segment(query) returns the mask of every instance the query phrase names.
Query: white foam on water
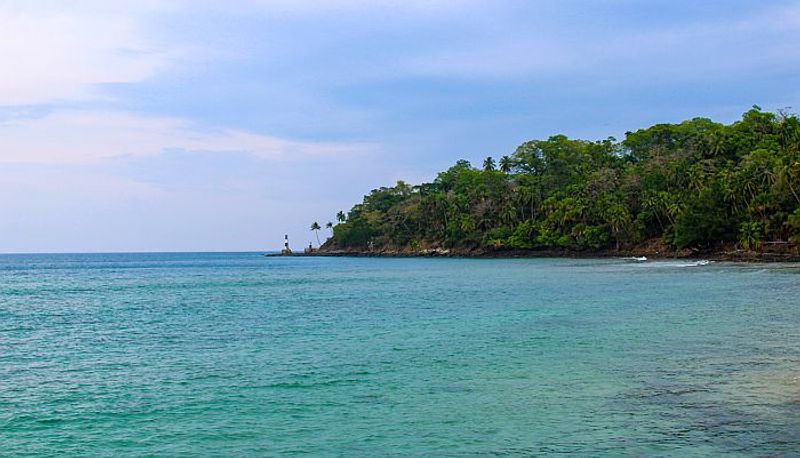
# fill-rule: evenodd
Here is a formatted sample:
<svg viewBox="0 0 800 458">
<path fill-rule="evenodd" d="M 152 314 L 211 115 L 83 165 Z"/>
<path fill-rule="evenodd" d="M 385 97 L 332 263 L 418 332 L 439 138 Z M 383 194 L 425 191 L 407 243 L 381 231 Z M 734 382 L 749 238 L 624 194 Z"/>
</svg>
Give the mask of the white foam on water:
<svg viewBox="0 0 800 458">
<path fill-rule="evenodd" d="M 709 265 L 715 261 L 707 260 L 676 260 L 672 261 L 662 260 L 658 260 L 654 261 L 650 261 L 646 263 L 642 263 L 643 267 L 644 266 L 656 268 L 676 268 L 699 267 L 705 266 Z"/>
</svg>

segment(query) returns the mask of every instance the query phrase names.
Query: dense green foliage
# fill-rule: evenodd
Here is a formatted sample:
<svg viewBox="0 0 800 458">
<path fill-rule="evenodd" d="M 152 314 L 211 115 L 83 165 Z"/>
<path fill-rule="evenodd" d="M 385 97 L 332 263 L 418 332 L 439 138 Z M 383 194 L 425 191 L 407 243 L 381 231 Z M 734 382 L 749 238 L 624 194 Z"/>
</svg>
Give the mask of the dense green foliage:
<svg viewBox="0 0 800 458">
<path fill-rule="evenodd" d="M 600 141 L 573 140 L 562 135 L 522 143 L 513 154 L 498 159 L 486 158 L 480 170 L 461 160 L 431 182 L 412 187 L 404 182 L 372 191 L 346 215 L 340 214 L 334 230 L 334 243 L 340 247 L 387 246 L 399 247 L 428 245 L 525 249 L 556 248 L 594 250 L 633 246 L 656 238 L 675 248 L 708 248 L 724 243 L 736 243 L 746 249 L 756 249 L 768 241 L 800 240 L 800 121 L 792 114 L 763 112 L 756 106 L 731 126 L 700 117 L 677 124 L 661 124 L 627 134 L 621 143 L 612 138 Z"/>
</svg>

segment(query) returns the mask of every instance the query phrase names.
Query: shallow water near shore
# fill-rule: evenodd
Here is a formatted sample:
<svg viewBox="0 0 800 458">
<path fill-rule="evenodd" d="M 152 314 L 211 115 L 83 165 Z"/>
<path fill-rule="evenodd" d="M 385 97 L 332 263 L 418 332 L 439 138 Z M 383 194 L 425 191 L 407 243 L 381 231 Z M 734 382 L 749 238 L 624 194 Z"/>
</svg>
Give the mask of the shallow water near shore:
<svg viewBox="0 0 800 458">
<path fill-rule="evenodd" d="M 527 455 L 559 452 L 586 455 L 792 455 L 800 453 L 800 266 L 793 264 L 743 264 L 658 261 L 548 259 L 266 258 L 256 253 L 182 254 L 0 255 L 0 455 L 125 455 L 260 456 L 299 454 L 358 456 L 398 456 Z"/>
</svg>

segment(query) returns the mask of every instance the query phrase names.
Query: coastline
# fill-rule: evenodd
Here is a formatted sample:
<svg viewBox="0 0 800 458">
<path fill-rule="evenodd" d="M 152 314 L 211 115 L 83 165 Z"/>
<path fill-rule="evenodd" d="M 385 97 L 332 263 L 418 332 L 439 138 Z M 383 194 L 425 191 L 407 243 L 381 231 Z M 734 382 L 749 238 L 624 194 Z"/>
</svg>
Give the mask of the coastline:
<svg viewBox="0 0 800 458">
<path fill-rule="evenodd" d="M 750 251 L 733 248 L 713 250 L 650 250 L 641 248 L 614 250 L 580 251 L 547 249 L 535 250 L 498 250 L 475 248 L 434 248 L 420 249 L 385 247 L 371 249 L 361 248 L 343 248 L 328 246 L 326 242 L 320 249 L 311 252 L 295 253 L 284 255 L 277 253 L 271 253 L 264 256 L 327 257 L 438 257 L 499 259 L 528 258 L 558 258 L 591 259 L 645 257 L 649 260 L 687 259 L 750 263 L 789 263 L 800 262 L 800 253 L 797 246 L 786 247 L 782 249 L 766 249 L 758 251 Z"/>
</svg>

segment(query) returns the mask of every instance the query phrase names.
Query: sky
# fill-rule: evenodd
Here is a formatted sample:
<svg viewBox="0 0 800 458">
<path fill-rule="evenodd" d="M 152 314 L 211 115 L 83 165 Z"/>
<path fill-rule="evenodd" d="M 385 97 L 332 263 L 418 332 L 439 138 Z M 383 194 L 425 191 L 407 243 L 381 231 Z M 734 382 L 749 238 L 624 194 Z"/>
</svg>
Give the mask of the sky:
<svg viewBox="0 0 800 458">
<path fill-rule="evenodd" d="M 731 123 L 755 103 L 768 111 L 800 106 L 800 1 L 556 0 L 273 0 L 209 1 L 123 0 L 114 1 L 0 0 L 0 252 L 257 251 L 280 249 L 286 233 L 296 249 L 316 240 L 309 224 L 335 221 L 336 211 L 348 209 L 372 189 L 402 180 L 413 183 L 430 180 L 460 158 L 479 164 L 484 157 L 510 154 L 522 141 L 562 134 L 594 141 L 661 122 L 676 122 L 698 116 Z"/>
</svg>

